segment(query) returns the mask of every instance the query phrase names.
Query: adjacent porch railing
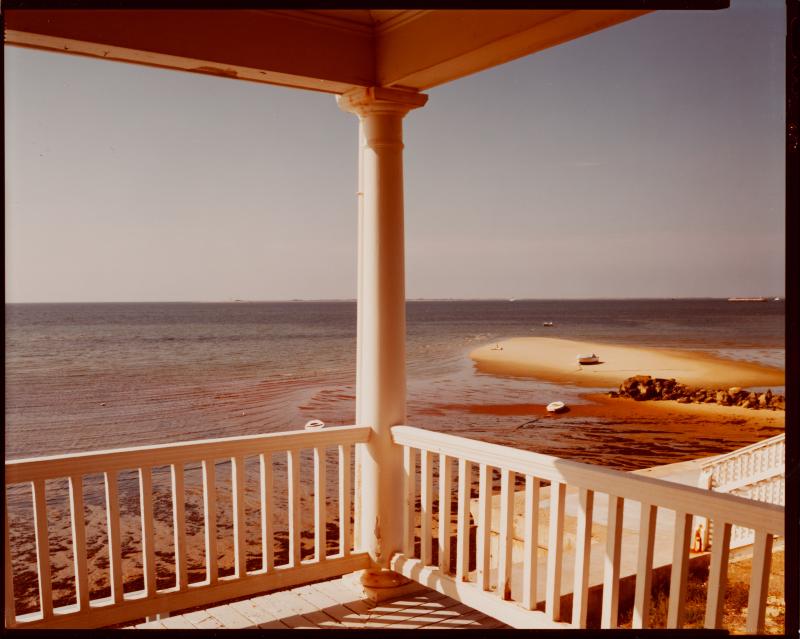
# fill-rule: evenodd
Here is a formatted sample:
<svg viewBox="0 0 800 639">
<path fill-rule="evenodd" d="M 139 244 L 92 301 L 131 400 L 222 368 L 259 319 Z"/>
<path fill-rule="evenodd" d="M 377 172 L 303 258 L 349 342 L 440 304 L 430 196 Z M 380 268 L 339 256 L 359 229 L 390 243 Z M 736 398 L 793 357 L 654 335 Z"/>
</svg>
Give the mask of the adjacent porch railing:
<svg viewBox="0 0 800 639">
<path fill-rule="evenodd" d="M 601 619 L 602 628 L 617 627 L 623 514 L 629 502 L 640 504 L 635 592 L 632 625 L 637 629 L 648 626 L 657 509 L 674 511 L 675 520 L 667 624 L 670 629 L 683 627 L 693 514 L 710 518 L 719 531 L 712 551 L 706 604 L 705 627 L 721 627 L 731 530 L 734 525 L 754 529 L 755 543 L 748 607 L 747 632 L 763 631 L 773 539 L 784 534 L 784 508 L 674 483 L 406 426 L 392 428 L 395 443 L 403 447 L 405 478 L 404 549 L 392 562 L 395 570 L 513 626 L 535 628 L 565 625 L 561 617 L 562 577 L 565 506 L 568 487 L 577 487 L 579 494 L 575 540 L 571 622 L 574 627 L 586 628 L 594 495 L 605 493 L 608 499 Z M 511 589 L 514 489 L 516 476 L 524 477 L 524 546 L 521 588 Z M 544 610 L 537 610 L 537 561 L 541 494 L 549 491 L 549 513 Z M 496 566 L 490 566 L 491 503 L 495 468 L 500 474 L 500 504 L 499 549 Z M 469 504 L 473 483 L 473 466 L 478 470 L 478 514 L 474 543 L 470 541 Z M 437 564 L 433 563 L 433 533 L 434 497 L 431 485 L 435 464 L 438 476 L 438 506 Z M 451 510 L 454 482 L 457 504 L 455 556 L 451 556 Z M 471 558 L 477 569 L 470 575 Z"/>
<path fill-rule="evenodd" d="M 756 501 L 785 506 L 785 432 L 773 437 L 713 458 L 701 466 L 702 473 L 701 477 L 702 487 L 722 493 L 728 493 Z M 740 547 L 754 543 L 753 530 L 739 526 L 734 526 L 731 533 L 731 547 Z M 706 524 L 708 539 L 713 539 L 713 522 Z"/>
<path fill-rule="evenodd" d="M 32 486 L 39 610 L 30 614 L 15 614 L 14 579 L 7 506 L 5 540 L 5 627 L 56 628 L 99 627 L 349 573 L 369 566 L 368 554 L 352 550 L 352 446 L 368 441 L 370 428 L 350 426 L 303 431 L 199 441 L 27 459 L 6 462 L 6 496 L 13 485 L 26 484 Z M 73 604 L 54 606 L 51 578 L 51 551 L 48 530 L 47 481 L 68 480 L 74 583 Z M 124 592 L 120 528 L 120 471 L 138 472 L 143 590 Z M 174 562 L 174 586 L 158 589 L 156 583 L 157 555 L 166 550 L 155 546 L 153 472 L 157 467 L 170 475 Z M 202 488 L 206 579 L 189 584 L 187 561 L 185 471 L 198 463 L 202 466 Z M 259 479 L 261 567 L 247 571 L 248 532 L 245 517 L 245 461 L 258 461 Z M 272 525 L 275 494 L 272 455 L 286 454 L 286 505 L 288 513 L 288 563 L 276 565 Z M 326 449 L 338 447 L 338 555 L 326 555 Z M 300 453 L 313 450 L 313 521 L 302 522 L 303 529 L 314 531 L 314 557 L 301 560 L 300 492 L 301 488 Z M 107 535 L 108 543 L 110 596 L 91 599 L 87 539 L 89 533 Z M 106 515 L 106 531 L 87 531 L 84 504 L 84 478 L 94 474 L 102 474 Z M 231 464 L 230 487 L 232 526 L 230 532 L 217 531 L 217 463 L 221 460 Z M 234 574 L 221 577 L 218 565 L 218 536 L 233 535 Z"/>
</svg>

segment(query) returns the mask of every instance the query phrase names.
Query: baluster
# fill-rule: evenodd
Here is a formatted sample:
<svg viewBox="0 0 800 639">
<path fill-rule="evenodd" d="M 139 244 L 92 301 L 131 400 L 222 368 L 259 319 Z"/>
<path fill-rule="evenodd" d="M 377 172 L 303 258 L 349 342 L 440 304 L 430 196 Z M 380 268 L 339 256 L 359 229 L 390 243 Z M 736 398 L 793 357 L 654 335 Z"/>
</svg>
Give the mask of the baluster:
<svg viewBox="0 0 800 639">
<path fill-rule="evenodd" d="M 81 612 L 89 609 L 88 573 L 83 492 L 82 475 L 70 475 L 69 480 L 69 487 L 73 548 L 74 570 L 76 578 L 77 599 Z"/>
<path fill-rule="evenodd" d="M 464 458 L 458 458 L 458 503 L 457 526 L 457 554 L 456 577 L 457 581 L 464 581 L 468 578 L 469 555 L 469 505 L 471 494 L 471 482 L 472 464 Z"/>
<path fill-rule="evenodd" d="M 244 457 L 236 456 L 231 459 L 232 465 L 232 499 L 233 521 L 235 573 L 237 579 L 246 576 L 246 526 L 245 503 L 245 474 Z"/>
<path fill-rule="evenodd" d="M 651 594 L 652 570 L 657 511 L 657 507 L 641 502 L 641 510 L 639 534 L 639 543 L 632 628 L 637 629 L 647 628 L 649 624 L 649 610 Z"/>
<path fill-rule="evenodd" d="M 479 466 L 479 486 L 478 523 L 476 543 L 477 547 L 476 559 L 477 565 L 477 585 L 482 590 L 488 590 L 490 578 L 490 549 L 491 509 L 492 487 L 490 468 L 482 462 Z"/>
<path fill-rule="evenodd" d="M 300 566 L 301 558 L 300 533 L 300 496 L 299 473 L 300 454 L 298 450 L 288 450 L 287 455 L 288 485 L 288 499 L 289 515 L 288 519 L 289 547 L 289 565 L 296 567 Z"/>
<path fill-rule="evenodd" d="M 208 583 L 212 585 L 218 581 L 217 557 L 217 534 L 215 460 L 208 459 L 202 461 L 203 475 L 205 539 L 205 553 Z"/>
<path fill-rule="evenodd" d="M 154 596 L 156 592 L 156 577 L 154 535 L 152 479 L 152 467 L 140 467 L 139 472 L 140 504 L 143 556 L 143 570 L 145 581 L 145 590 L 148 597 Z"/>
<path fill-rule="evenodd" d="M 496 594 L 502 599 L 506 600 L 511 598 L 511 570 L 513 535 L 513 526 L 514 484 L 515 474 L 507 469 L 503 468 L 501 474 L 500 516 L 499 529 L 499 545 L 498 578 Z"/>
<path fill-rule="evenodd" d="M 37 479 L 33 481 L 35 539 L 37 555 L 38 583 L 41 609 L 44 619 L 50 619 L 53 615 L 51 572 L 49 552 L 49 541 L 45 491 L 45 484 L 43 479 Z"/>
<path fill-rule="evenodd" d="M 403 449 L 404 483 L 404 503 L 403 512 L 404 516 L 403 525 L 403 551 L 406 556 L 410 557 L 414 557 L 414 541 L 415 489 L 416 455 L 415 449 L 405 445 Z"/>
<path fill-rule="evenodd" d="M 450 569 L 450 535 L 451 525 L 450 518 L 451 504 L 452 470 L 451 460 L 444 454 L 440 454 L 439 469 L 439 512 L 438 549 L 439 567 L 442 572 L 449 575 Z"/>
<path fill-rule="evenodd" d="M 432 561 L 432 541 L 431 537 L 432 531 L 432 455 L 429 451 L 421 450 L 421 521 L 420 544 L 420 558 L 423 565 L 430 565 Z"/>
<path fill-rule="evenodd" d="M 693 519 L 692 515 L 680 511 L 675 513 L 675 529 L 669 598 L 667 628 L 683 628 L 685 605 L 686 598 L 689 554 L 689 548 L 691 540 Z"/>
<path fill-rule="evenodd" d="M 545 606 L 546 614 L 554 621 L 559 621 L 561 617 L 560 609 L 563 543 L 564 518 L 566 495 L 566 484 L 551 480 L 550 489 L 550 517 L 548 539 L 546 602 Z"/>
<path fill-rule="evenodd" d="M 171 464 L 173 512 L 173 518 L 176 576 L 176 585 L 181 592 L 188 588 L 188 568 L 186 544 L 185 493 L 185 480 L 184 463 Z"/>
<path fill-rule="evenodd" d="M 338 445 L 339 459 L 339 537 L 340 552 L 343 557 L 349 556 L 351 552 L 352 542 L 351 515 L 351 476 L 350 472 L 351 462 L 351 450 L 349 445 Z"/>
<path fill-rule="evenodd" d="M 314 467 L 314 531 L 315 561 L 320 562 L 325 560 L 327 554 L 326 523 L 326 487 L 325 448 L 315 447 L 313 451 Z"/>
<path fill-rule="evenodd" d="M 537 559 L 538 547 L 539 505 L 540 479 L 532 476 L 526 476 L 525 498 L 524 543 L 523 591 L 522 604 L 526 609 L 531 610 L 535 609 L 537 604 L 537 575 L 538 563 Z"/>
<path fill-rule="evenodd" d="M 605 552 L 602 608 L 601 619 L 601 628 L 612 629 L 617 627 L 618 619 L 619 586 L 621 553 L 621 544 L 623 528 L 624 502 L 623 498 L 609 494 L 607 538 Z"/>
<path fill-rule="evenodd" d="M 588 589 L 590 558 L 590 552 L 592 525 L 594 492 L 581 487 L 579 492 L 578 513 L 575 554 L 575 567 L 573 595 L 572 626 L 578 628 L 586 628 L 588 608 Z"/>
<path fill-rule="evenodd" d="M 274 556 L 272 522 L 273 496 L 272 457 L 271 453 L 260 453 L 259 458 L 260 480 L 260 507 L 262 542 L 262 570 L 269 572 L 273 570 L 274 564 Z"/>
<path fill-rule="evenodd" d="M 759 634 L 764 632 L 766 605 L 772 556 L 773 536 L 769 533 L 754 531 L 755 538 L 752 562 L 752 568 L 748 604 L 746 628 L 746 634 Z"/>
<path fill-rule="evenodd" d="M 358 443 L 354 447 L 354 483 L 353 504 L 354 508 L 353 517 L 353 540 L 355 548 L 360 549 L 364 546 L 361 541 L 361 500 L 362 488 L 361 465 L 361 460 L 364 454 L 365 444 Z"/>
<path fill-rule="evenodd" d="M 715 538 L 711 554 L 705 622 L 705 628 L 720 628 L 722 624 L 727 578 L 728 561 L 732 528 L 731 523 L 724 522 L 720 528 L 715 525 Z"/>
<path fill-rule="evenodd" d="M 13 585 L 13 567 L 11 559 L 10 542 L 10 529 L 8 511 L 8 503 L 7 490 L 6 488 L 5 511 L 5 532 L 4 555 L 4 562 L 5 568 L 4 573 L 4 581 L 5 595 L 4 599 L 5 607 L 5 627 L 9 628 L 14 627 L 16 620 L 14 590 Z"/>
<path fill-rule="evenodd" d="M 120 519 L 118 489 L 118 476 L 117 471 L 109 471 L 104 473 L 108 536 L 109 540 L 109 549 L 110 581 L 112 593 L 113 603 L 118 604 L 124 600 L 121 555 Z"/>
</svg>

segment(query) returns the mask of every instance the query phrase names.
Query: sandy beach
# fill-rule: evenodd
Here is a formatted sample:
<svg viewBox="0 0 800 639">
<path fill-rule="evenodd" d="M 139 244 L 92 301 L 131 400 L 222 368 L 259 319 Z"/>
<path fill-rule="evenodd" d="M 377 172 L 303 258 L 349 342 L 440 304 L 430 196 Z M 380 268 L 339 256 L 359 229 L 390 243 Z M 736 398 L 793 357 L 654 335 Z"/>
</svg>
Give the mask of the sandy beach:
<svg viewBox="0 0 800 639">
<path fill-rule="evenodd" d="M 533 377 L 558 383 L 566 383 L 584 387 L 616 387 L 626 378 L 636 375 L 647 375 L 663 378 L 674 378 L 685 385 L 724 388 L 735 386 L 743 387 L 782 386 L 785 382 L 784 370 L 758 364 L 717 358 L 703 353 L 664 349 L 633 347 L 545 337 L 520 337 L 485 345 L 469 353 L 480 371 L 495 374 Z M 577 354 L 594 353 L 600 357 L 600 363 L 591 365 L 578 365 Z"/>
</svg>

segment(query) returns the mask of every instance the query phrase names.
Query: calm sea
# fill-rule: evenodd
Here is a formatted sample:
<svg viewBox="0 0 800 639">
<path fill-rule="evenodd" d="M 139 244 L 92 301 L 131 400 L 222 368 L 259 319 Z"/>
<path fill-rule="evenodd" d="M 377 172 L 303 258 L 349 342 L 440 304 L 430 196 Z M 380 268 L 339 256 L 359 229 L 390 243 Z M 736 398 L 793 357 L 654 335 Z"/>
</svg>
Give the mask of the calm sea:
<svg viewBox="0 0 800 639">
<path fill-rule="evenodd" d="M 252 303 L 6 304 L 6 458 L 297 429 L 314 417 L 336 426 L 354 422 L 355 341 L 356 307 L 354 302 Z M 564 417 L 555 426 L 518 430 L 528 418 L 457 407 L 549 402 L 556 398 L 579 403 L 586 389 L 560 387 L 530 379 L 496 377 L 476 372 L 468 355 L 472 348 L 507 337 L 541 335 L 636 345 L 701 350 L 733 358 L 784 366 L 784 303 L 732 303 L 722 300 L 611 300 L 565 301 L 513 301 L 420 301 L 407 304 L 408 422 L 419 427 L 458 432 L 483 439 L 622 468 L 640 467 L 697 455 L 699 441 L 666 428 L 660 448 L 635 444 L 643 425 Z M 699 444 L 708 454 L 732 447 L 716 438 Z M 649 424 L 650 441 L 659 440 L 659 424 Z M 551 329 L 542 327 L 544 320 L 556 323 Z"/>
</svg>

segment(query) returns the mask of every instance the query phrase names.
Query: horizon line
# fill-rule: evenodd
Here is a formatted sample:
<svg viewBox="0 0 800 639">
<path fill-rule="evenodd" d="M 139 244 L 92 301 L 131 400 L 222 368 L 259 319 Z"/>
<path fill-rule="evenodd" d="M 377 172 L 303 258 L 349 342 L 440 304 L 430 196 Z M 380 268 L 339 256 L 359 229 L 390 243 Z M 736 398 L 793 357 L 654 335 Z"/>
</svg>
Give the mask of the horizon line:
<svg viewBox="0 0 800 639">
<path fill-rule="evenodd" d="M 508 302 L 537 301 L 616 301 L 639 300 L 723 300 L 747 298 L 763 298 L 774 301 L 776 297 L 785 301 L 785 294 L 773 295 L 764 295 L 700 296 L 677 296 L 583 297 L 478 297 L 471 298 L 449 297 L 426 297 L 406 298 L 406 302 L 473 302 L 485 301 Z M 282 299 L 228 299 L 206 300 L 121 300 L 114 301 L 104 300 L 57 301 L 5 301 L 5 305 L 42 304 L 225 304 L 248 303 L 315 303 L 357 302 L 357 298 L 284 298 Z"/>
</svg>

